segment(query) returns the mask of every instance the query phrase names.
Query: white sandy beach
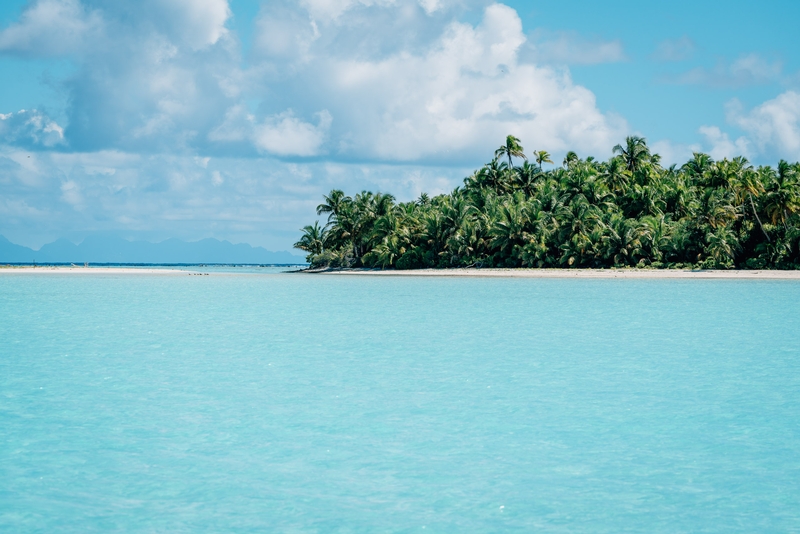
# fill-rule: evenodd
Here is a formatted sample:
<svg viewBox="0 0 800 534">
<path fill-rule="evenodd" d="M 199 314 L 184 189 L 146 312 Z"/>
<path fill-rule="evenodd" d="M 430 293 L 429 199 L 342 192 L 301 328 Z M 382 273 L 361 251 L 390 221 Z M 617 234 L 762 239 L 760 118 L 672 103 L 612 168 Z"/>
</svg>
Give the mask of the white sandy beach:
<svg viewBox="0 0 800 534">
<path fill-rule="evenodd" d="M 168 269 L 112 267 L 77 267 L 55 266 L 40 266 L 34 267 L 30 266 L 18 267 L 13 266 L 9 267 L 0 266 L 0 275 L 5 274 L 71 274 L 80 275 L 113 274 L 152 275 L 174 275 L 201 274 L 185 270 L 175 269 Z"/>
<path fill-rule="evenodd" d="M 306 271 L 300 273 L 309 274 L 344 276 L 393 276 L 416 277 L 495 277 L 518 278 L 578 278 L 601 279 L 740 279 L 763 280 L 800 280 L 800 271 L 762 270 L 690 270 L 668 269 L 484 269 L 467 268 L 461 269 L 376 270 L 368 269 L 358 269 Z M 0 274 L 63 274 L 86 275 L 108 274 L 143 275 L 229 275 L 238 273 L 199 273 L 184 269 L 154 268 L 104 267 L 29 266 L 12 267 L 0 267 Z"/>
<path fill-rule="evenodd" d="M 775 279 L 800 280 L 800 271 L 760 270 L 690 270 L 668 269 L 479 269 L 469 268 L 467 269 L 442 269 L 396 270 L 369 270 L 363 269 L 318 271 L 317 274 L 329 275 L 384 276 L 408 276 L 491 277 L 529 278 L 561 278 L 658 279 Z"/>
</svg>

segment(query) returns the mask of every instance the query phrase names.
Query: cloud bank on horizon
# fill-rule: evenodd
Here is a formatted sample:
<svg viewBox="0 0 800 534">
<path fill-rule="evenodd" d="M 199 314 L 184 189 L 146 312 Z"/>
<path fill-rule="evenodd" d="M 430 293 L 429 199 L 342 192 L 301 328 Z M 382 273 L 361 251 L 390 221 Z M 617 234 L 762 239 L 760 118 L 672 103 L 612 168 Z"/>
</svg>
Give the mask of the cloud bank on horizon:
<svg viewBox="0 0 800 534">
<path fill-rule="evenodd" d="M 224 238 L 285 250 L 295 239 L 298 227 L 311 217 L 320 195 L 333 187 L 390 191 L 403 198 L 449 190 L 490 155 L 507 133 L 518 136 L 526 148 L 608 157 L 613 146 L 637 129 L 631 118 L 600 107 L 591 89 L 574 81 L 570 69 L 630 61 L 622 41 L 542 28 L 525 28 L 519 11 L 509 5 L 475 0 L 312 0 L 264 2 L 255 16 L 235 13 L 227 0 L 33 0 L 0 33 L 0 58 L 67 65 L 66 74 L 49 81 L 62 105 L 32 103 L 24 109 L 0 109 L 0 233 L 27 245 L 38 245 L 53 238 L 95 231 L 116 231 L 137 238 Z M 678 161 L 701 149 L 716 158 L 743 154 L 758 162 L 759 158 L 800 159 L 800 93 L 780 62 L 752 54 L 709 68 L 697 67 L 665 80 L 664 84 L 737 86 L 771 82 L 783 84 L 781 93 L 750 108 L 735 98 L 723 103 L 726 123 L 691 125 L 703 142 L 651 138 L 668 161 Z M 695 43 L 686 36 L 660 43 L 650 56 L 654 62 L 683 62 L 697 53 Z"/>
</svg>

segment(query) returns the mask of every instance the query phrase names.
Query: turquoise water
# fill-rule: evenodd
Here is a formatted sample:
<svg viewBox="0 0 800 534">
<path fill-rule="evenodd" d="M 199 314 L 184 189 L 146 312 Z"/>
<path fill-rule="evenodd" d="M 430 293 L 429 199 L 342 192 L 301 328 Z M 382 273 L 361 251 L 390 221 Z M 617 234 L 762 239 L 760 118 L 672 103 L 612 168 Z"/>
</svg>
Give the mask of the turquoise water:
<svg viewBox="0 0 800 534">
<path fill-rule="evenodd" d="M 0 532 L 503 532 L 785 532 L 800 530 L 800 283 L 783 281 L 573 280 L 337 277 L 289 274 L 217 275 L 206 276 L 0 275 Z"/>
</svg>

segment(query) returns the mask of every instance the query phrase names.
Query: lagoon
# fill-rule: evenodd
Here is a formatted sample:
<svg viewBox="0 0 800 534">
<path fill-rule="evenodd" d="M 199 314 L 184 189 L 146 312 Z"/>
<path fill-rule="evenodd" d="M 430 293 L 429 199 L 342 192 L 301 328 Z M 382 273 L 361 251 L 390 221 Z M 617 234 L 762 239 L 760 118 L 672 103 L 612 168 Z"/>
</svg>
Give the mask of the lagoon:
<svg viewBox="0 0 800 534">
<path fill-rule="evenodd" d="M 797 281 L 553 279 L 316 276 L 273 273 L 231 274 L 214 272 L 209 276 L 92 275 L 88 276 L 20 275 L 0 277 L 0 531 L 29 532 L 169 531 L 416 532 L 723 532 L 790 531 L 800 525 L 800 285 Z"/>
</svg>

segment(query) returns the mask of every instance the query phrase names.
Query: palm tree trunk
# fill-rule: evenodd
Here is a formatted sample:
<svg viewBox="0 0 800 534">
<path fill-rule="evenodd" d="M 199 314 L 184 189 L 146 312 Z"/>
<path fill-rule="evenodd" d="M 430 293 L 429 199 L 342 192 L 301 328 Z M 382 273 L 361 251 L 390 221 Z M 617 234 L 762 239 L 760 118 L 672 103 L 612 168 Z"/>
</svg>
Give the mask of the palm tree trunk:
<svg viewBox="0 0 800 534">
<path fill-rule="evenodd" d="M 749 192 L 748 195 L 751 205 L 753 211 L 756 219 L 762 232 L 765 236 L 768 242 L 771 243 L 771 241 L 768 235 L 765 231 L 763 227 L 763 225 L 757 213 L 752 196 Z"/>
</svg>

